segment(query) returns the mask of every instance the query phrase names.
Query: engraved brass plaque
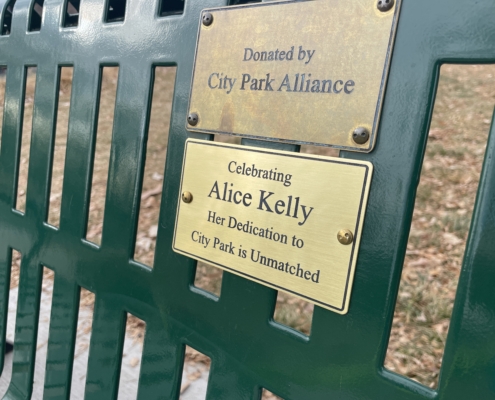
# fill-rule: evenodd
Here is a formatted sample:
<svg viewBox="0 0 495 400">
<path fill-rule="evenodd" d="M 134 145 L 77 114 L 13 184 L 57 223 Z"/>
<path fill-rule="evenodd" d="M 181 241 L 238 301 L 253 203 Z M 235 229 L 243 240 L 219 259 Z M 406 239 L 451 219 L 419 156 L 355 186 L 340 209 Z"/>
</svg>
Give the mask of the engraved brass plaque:
<svg viewBox="0 0 495 400">
<path fill-rule="evenodd" d="M 188 130 L 212 133 L 221 133 L 300 144 L 317 144 L 355 151 L 370 152 L 374 146 L 397 20 L 400 0 L 388 11 L 382 12 L 377 9 L 377 0 L 315 0 L 311 1 L 285 1 L 203 10 L 202 17 L 209 12 L 214 21 L 207 26 L 200 22 L 189 108 L 189 112 L 197 115 L 194 125 L 188 124 Z M 362 144 L 353 140 L 353 131 L 358 128 L 366 128 L 370 138 Z"/>
<path fill-rule="evenodd" d="M 206 262 L 265 285 L 294 294 L 318 305 L 342 314 L 347 313 L 373 167 L 367 162 L 276 151 L 251 147 L 230 145 L 198 140 L 187 140 L 186 145 L 173 245 L 175 252 Z"/>
</svg>

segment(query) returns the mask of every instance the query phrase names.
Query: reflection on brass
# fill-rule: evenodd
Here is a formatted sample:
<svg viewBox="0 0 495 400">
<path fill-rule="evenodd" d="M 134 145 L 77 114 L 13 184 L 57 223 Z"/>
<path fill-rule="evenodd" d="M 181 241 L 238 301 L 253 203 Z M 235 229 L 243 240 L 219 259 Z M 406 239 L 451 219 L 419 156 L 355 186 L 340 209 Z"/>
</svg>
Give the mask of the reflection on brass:
<svg viewBox="0 0 495 400">
<path fill-rule="evenodd" d="M 188 116 L 187 120 L 189 125 L 193 126 L 197 125 L 198 121 L 199 121 L 199 117 L 197 113 L 190 113 Z"/>
<path fill-rule="evenodd" d="M 353 241 L 353 235 L 351 231 L 346 229 L 343 229 L 338 232 L 337 237 L 339 242 L 344 245 L 348 245 L 352 243 Z"/>
<path fill-rule="evenodd" d="M 211 14 L 215 22 L 208 26 L 200 24 L 189 106 L 190 112 L 197 112 L 201 117 L 196 125 L 189 124 L 187 128 L 192 131 L 231 134 L 247 137 L 302 144 L 318 144 L 356 151 L 369 152 L 374 146 L 399 11 L 400 0 L 387 12 L 379 11 L 377 0 L 316 0 L 312 1 L 279 1 L 203 10 L 202 20 Z M 370 136 L 366 143 L 355 143 L 352 132 L 358 127 L 366 128 Z"/>
<path fill-rule="evenodd" d="M 362 144 L 366 143 L 369 139 L 369 133 L 367 129 L 363 127 L 359 127 L 354 130 L 353 134 L 353 138 L 354 142 L 358 144 Z"/>
<path fill-rule="evenodd" d="M 183 202 L 187 203 L 191 203 L 193 199 L 193 197 L 191 193 L 187 191 L 186 191 L 182 193 L 182 198 Z"/>
<path fill-rule="evenodd" d="M 194 192 L 195 201 L 187 205 L 179 201 L 172 249 L 182 254 L 206 262 L 265 285 L 292 293 L 316 304 L 342 314 L 347 312 L 362 230 L 373 166 L 368 162 L 279 151 L 196 140 L 187 140 L 180 193 L 186 188 Z M 352 229 L 354 240 L 347 246 L 342 246 L 334 236 L 343 226 Z"/>
</svg>

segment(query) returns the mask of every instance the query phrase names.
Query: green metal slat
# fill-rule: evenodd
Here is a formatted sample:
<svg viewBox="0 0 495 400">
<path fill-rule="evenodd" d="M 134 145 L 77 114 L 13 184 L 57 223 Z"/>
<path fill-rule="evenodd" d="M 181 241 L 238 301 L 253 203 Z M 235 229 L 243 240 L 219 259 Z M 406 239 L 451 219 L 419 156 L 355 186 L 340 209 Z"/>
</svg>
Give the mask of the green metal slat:
<svg viewBox="0 0 495 400">
<path fill-rule="evenodd" d="M 4 22 L 4 18 L 5 10 L 8 5 L 9 0 L 0 0 L 0 17 L 1 15 L 0 21 Z"/>
<path fill-rule="evenodd" d="M 26 34 L 28 25 L 28 21 L 30 10 L 31 0 L 16 0 L 15 8 L 12 17 L 11 33 L 9 35 L 17 40 L 27 36 Z"/>
<path fill-rule="evenodd" d="M 122 353 L 125 330 L 125 314 L 119 307 L 105 296 L 96 294 L 96 298 L 93 321 L 89 354 L 85 393 L 85 399 L 112 399 L 117 397 Z"/>
<path fill-rule="evenodd" d="M 479 188 L 463 265 L 459 282 L 459 286 L 450 327 L 439 384 L 439 391 L 442 398 L 467 397 L 474 393 L 479 398 L 493 398 L 495 389 L 495 332 L 493 328 L 495 321 L 495 292 L 492 287 L 495 280 L 494 250 L 495 235 L 495 126 L 492 122 Z"/>
<path fill-rule="evenodd" d="M 48 345 L 44 389 L 44 397 L 51 399 L 68 399 L 70 394 L 77 324 L 79 304 L 80 288 L 61 274 L 55 273 L 52 302 L 49 337 Z"/>
<path fill-rule="evenodd" d="M 222 291 L 218 307 L 218 311 L 220 315 L 230 315 L 228 323 L 218 328 L 225 329 L 231 328 L 230 332 L 226 332 L 226 336 L 233 333 L 245 335 L 247 337 L 256 337 L 257 332 L 261 333 L 269 326 L 268 323 L 272 318 L 276 303 L 277 291 L 252 282 L 228 272 L 224 272 L 222 283 Z M 250 319 L 245 319 L 247 315 Z"/>
<path fill-rule="evenodd" d="M 34 366 L 36 355 L 38 324 L 43 269 L 36 258 L 31 253 L 23 254 L 21 264 L 15 330 L 12 376 L 8 392 L 21 393 L 24 398 L 30 397 L 33 384 L 34 370 Z"/>
<path fill-rule="evenodd" d="M 0 370 L 3 373 L 5 357 L 6 333 L 8 313 L 9 303 L 9 297 L 10 283 L 12 259 L 12 250 L 6 246 L 2 246 L 0 249 L 0 294 L 1 292 L 0 301 Z"/>
<path fill-rule="evenodd" d="M 0 167 L 0 196 L 4 213 L 9 212 L 13 206 L 16 198 L 17 182 L 16 176 L 19 168 L 20 148 L 20 143 L 22 127 L 22 120 L 24 105 L 25 73 L 24 67 L 10 63 L 7 72 L 7 78 L 5 90 L 4 123 L 3 123 Z"/>
<path fill-rule="evenodd" d="M 61 14 L 65 12 L 65 2 L 61 1 L 53 0 L 45 0 L 43 3 L 43 14 L 41 24 L 41 29 L 45 34 L 54 35 L 59 35 L 61 24 L 59 20 Z"/>
<path fill-rule="evenodd" d="M 179 398 L 184 358 L 184 346 L 175 341 L 171 340 L 170 335 L 163 328 L 164 316 L 158 313 L 150 315 L 146 323 L 146 330 L 141 365 L 138 394 L 138 400 L 169 399 Z M 169 379 L 162 379 L 166 375 Z"/>
<path fill-rule="evenodd" d="M 39 226 L 46 221 L 48 213 L 48 206 L 50 191 L 51 163 L 55 138 L 55 124 L 57 112 L 58 88 L 58 67 L 51 65 L 41 65 L 37 67 L 36 80 L 36 90 L 34 102 L 30 154 L 29 159 L 28 190 L 26 194 L 26 214 L 28 214 L 34 226 Z"/>
<path fill-rule="evenodd" d="M 87 217 L 89 210 L 90 186 L 92 175 L 97 122 L 101 80 L 101 73 L 99 67 L 96 63 L 90 66 L 74 65 L 68 133 L 60 219 L 60 231 L 76 239 L 85 237 L 87 226 Z"/>
<path fill-rule="evenodd" d="M 152 74 L 151 65 L 133 66 L 122 64 L 119 69 L 119 85 L 117 90 L 111 155 L 109 169 L 107 193 L 103 226 L 102 248 L 110 247 L 115 252 L 124 252 L 123 257 L 128 259 L 133 256 L 135 237 L 140 198 L 140 193 L 137 189 L 138 176 L 143 174 L 144 165 L 143 150 L 145 142 L 144 138 L 151 102 L 151 78 Z M 133 96 L 128 95 L 130 90 Z"/>
</svg>

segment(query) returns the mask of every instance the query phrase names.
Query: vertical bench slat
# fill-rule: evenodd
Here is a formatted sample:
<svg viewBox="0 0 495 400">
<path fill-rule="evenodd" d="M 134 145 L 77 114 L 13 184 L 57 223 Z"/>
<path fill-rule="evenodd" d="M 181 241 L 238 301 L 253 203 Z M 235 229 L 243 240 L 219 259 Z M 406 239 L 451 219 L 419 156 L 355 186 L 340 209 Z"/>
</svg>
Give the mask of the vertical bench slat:
<svg viewBox="0 0 495 400">
<path fill-rule="evenodd" d="M 492 122 L 488 143 L 469 235 L 454 308 L 447 341 L 439 385 L 439 390 L 442 398 L 468 398 L 476 392 L 476 398 L 482 399 L 494 398 L 495 346 L 495 332 L 493 328 L 495 323 L 495 207 L 495 126 Z"/>
<path fill-rule="evenodd" d="M 71 107 L 69 121 L 64 179 L 60 221 L 60 230 L 76 240 L 85 237 L 89 204 L 91 176 L 96 138 L 96 132 L 98 109 L 98 102 L 101 82 L 100 67 L 96 62 L 92 66 L 75 64 L 74 68 L 71 99 Z"/>
<path fill-rule="evenodd" d="M 151 66 L 145 63 L 133 64 L 134 65 L 124 64 L 119 67 L 119 78 L 116 99 L 107 192 L 103 225 L 102 247 L 120 248 L 124 253 L 122 255 L 124 259 L 129 259 L 134 253 L 134 243 L 140 199 L 137 188 L 138 178 L 138 172 L 144 169 L 143 147 L 145 149 L 145 132 L 150 108 Z"/>
<path fill-rule="evenodd" d="M 61 23 L 60 22 L 60 16 L 64 11 L 60 10 L 65 6 L 65 1 L 53 0 L 44 0 L 43 7 L 43 12 L 42 23 L 40 33 L 42 32 L 46 35 L 57 35 L 60 30 Z"/>
<path fill-rule="evenodd" d="M 37 67 L 35 96 L 34 100 L 33 117 L 29 163 L 29 168 L 27 189 L 26 196 L 26 214 L 30 214 L 33 223 L 40 227 L 46 220 L 48 207 L 51 170 L 51 161 L 53 157 L 53 150 L 55 139 L 56 118 L 57 110 L 58 88 L 58 75 L 57 66 L 44 64 Z"/>
<path fill-rule="evenodd" d="M 0 193 L 1 207 L 4 213 L 10 212 L 16 198 L 17 182 L 17 176 L 19 169 L 21 140 L 22 122 L 24 103 L 25 75 L 26 71 L 24 65 L 9 64 L 7 71 L 5 94 L 4 119 L 2 135 L 0 162 Z"/>
<path fill-rule="evenodd" d="M 96 294 L 96 298 L 90 346 L 85 393 L 85 398 L 89 400 L 104 399 L 112 399 L 116 398 L 118 391 L 119 380 L 125 330 L 125 315 L 123 310 L 119 309 L 119 304 L 113 301 L 108 296 Z"/>
<path fill-rule="evenodd" d="M 22 257 L 21 264 L 16 317 L 12 377 L 9 388 L 9 393 L 12 389 L 15 392 L 22 393 L 25 398 L 29 397 L 32 391 L 37 341 L 38 323 L 43 269 L 34 253 L 25 253 Z"/>
<path fill-rule="evenodd" d="M 30 15 L 30 11 L 32 0 L 16 0 L 16 1 L 12 16 L 12 23 L 10 37 L 15 40 L 21 41 L 25 40 L 27 30 L 28 26 L 28 20 Z"/>
<path fill-rule="evenodd" d="M 67 279 L 62 272 L 58 273 L 56 271 L 53 290 L 52 311 L 51 309 L 50 325 L 44 389 L 44 397 L 51 399 L 65 399 L 69 398 L 71 387 L 71 378 L 73 369 L 74 351 L 78 316 L 80 289 L 73 281 Z"/>
<path fill-rule="evenodd" d="M 3 372 L 5 357 L 6 336 L 7 320 L 8 316 L 10 283 L 12 259 L 12 250 L 5 245 L 0 247 L 0 371 Z"/>
<path fill-rule="evenodd" d="M 172 341 L 170 337 L 170 333 L 163 330 L 163 315 L 157 313 L 151 315 L 146 323 L 146 330 L 142 356 L 140 377 L 139 381 L 138 400 L 144 400 L 175 399 L 179 397 L 184 355 L 183 346 L 179 345 L 177 341 Z"/>
</svg>

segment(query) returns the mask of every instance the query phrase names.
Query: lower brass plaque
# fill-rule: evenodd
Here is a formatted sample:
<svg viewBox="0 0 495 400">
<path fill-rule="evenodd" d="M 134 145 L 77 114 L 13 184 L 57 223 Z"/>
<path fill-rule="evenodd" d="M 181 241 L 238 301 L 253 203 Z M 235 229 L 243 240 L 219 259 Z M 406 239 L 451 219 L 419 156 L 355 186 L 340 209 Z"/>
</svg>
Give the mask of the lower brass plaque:
<svg viewBox="0 0 495 400">
<path fill-rule="evenodd" d="M 355 151 L 370 152 L 374 146 L 401 0 L 314 0 L 310 1 L 280 1 L 203 10 L 199 30 L 189 107 L 190 116 L 187 122 L 188 130 L 214 133 L 222 133 L 303 144 L 317 144 Z"/>
<path fill-rule="evenodd" d="M 174 251 L 214 265 L 262 284 L 294 294 L 318 305 L 342 314 L 347 313 L 373 167 L 367 162 L 276 151 L 197 140 L 187 140 L 173 243 Z"/>
</svg>

